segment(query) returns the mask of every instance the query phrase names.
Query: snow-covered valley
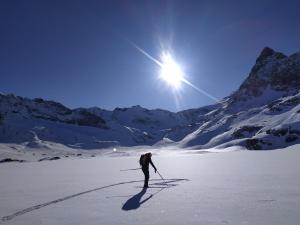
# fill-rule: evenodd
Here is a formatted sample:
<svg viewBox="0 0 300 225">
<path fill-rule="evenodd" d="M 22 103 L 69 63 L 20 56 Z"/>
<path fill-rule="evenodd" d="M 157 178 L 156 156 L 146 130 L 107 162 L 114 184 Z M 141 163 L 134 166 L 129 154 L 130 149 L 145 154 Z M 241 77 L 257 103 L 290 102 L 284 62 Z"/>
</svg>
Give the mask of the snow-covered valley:
<svg viewBox="0 0 300 225">
<path fill-rule="evenodd" d="M 0 223 L 15 225 L 48 224 L 77 225 L 75 224 L 102 225 L 128 224 L 132 225 L 149 224 L 179 225 L 186 224 L 217 224 L 294 225 L 299 223 L 300 193 L 300 163 L 300 103 L 300 53 L 287 56 L 266 47 L 257 59 L 249 75 L 236 92 L 212 105 L 176 112 L 159 109 L 150 110 L 139 106 L 106 110 L 97 107 L 70 109 L 60 103 L 39 98 L 31 99 L 9 94 L 0 94 Z M 152 172 L 149 189 L 142 189 L 143 176 L 138 163 L 140 154 L 149 151 L 154 152 L 153 160 L 164 179 Z"/>
<path fill-rule="evenodd" d="M 134 225 L 145 224 L 162 224 L 166 225 L 183 224 L 224 224 L 239 225 L 243 224 L 268 225 L 274 225 L 278 224 L 293 225 L 298 224 L 300 220 L 299 210 L 300 206 L 300 166 L 299 162 L 300 158 L 299 144 L 285 149 L 272 151 L 252 151 L 233 149 L 237 151 L 202 154 L 198 151 L 192 152 L 184 150 L 154 152 L 153 160 L 165 181 L 151 170 L 150 187 L 146 191 L 142 191 L 143 175 L 140 170 L 125 170 L 138 167 L 138 154 L 131 153 L 126 156 L 118 155 L 104 155 L 91 158 L 68 158 L 52 161 L 21 163 L 6 163 L 0 164 L 0 215 L 2 224 L 25 225 L 38 224 L 45 225 L 60 224 L 64 225 L 89 224 L 105 225 L 126 224 Z"/>
<path fill-rule="evenodd" d="M 300 225 L 300 0 L 288 1 L 256 0 L 252 1 L 166 0 L 58 0 L 0 0 L 0 212 L 0 225 Z"/>
</svg>

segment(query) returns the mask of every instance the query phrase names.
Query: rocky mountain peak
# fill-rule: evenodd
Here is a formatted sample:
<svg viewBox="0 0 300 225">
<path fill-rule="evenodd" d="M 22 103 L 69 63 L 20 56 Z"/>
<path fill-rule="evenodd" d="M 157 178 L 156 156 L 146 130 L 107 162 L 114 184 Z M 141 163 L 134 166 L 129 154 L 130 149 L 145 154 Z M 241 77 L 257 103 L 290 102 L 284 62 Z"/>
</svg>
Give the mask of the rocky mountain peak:
<svg viewBox="0 0 300 225">
<path fill-rule="evenodd" d="M 261 61 L 269 57 L 270 56 L 272 56 L 275 52 L 272 48 L 268 47 L 265 47 L 261 52 L 258 58 L 257 58 L 256 62 Z"/>
<path fill-rule="evenodd" d="M 260 102 L 260 104 L 264 104 L 265 102 L 284 95 L 288 92 L 294 92 L 300 90 L 300 57 L 298 57 L 298 54 L 294 54 L 288 57 L 282 53 L 274 51 L 271 47 L 265 47 L 262 51 L 257 59 L 255 64 L 252 68 L 250 73 L 237 91 L 231 96 L 231 100 L 233 103 L 242 102 L 247 102 L 250 100 L 258 101 L 258 98 L 263 98 Z M 271 93 L 265 94 L 269 97 L 264 98 L 265 92 L 267 91 Z"/>
<path fill-rule="evenodd" d="M 259 56 L 256 60 L 256 63 L 259 63 L 264 61 L 269 58 L 273 56 L 274 57 L 277 59 L 279 59 L 286 58 L 287 56 L 280 52 L 277 52 L 273 50 L 273 49 L 269 47 L 265 47 L 261 52 Z"/>
</svg>

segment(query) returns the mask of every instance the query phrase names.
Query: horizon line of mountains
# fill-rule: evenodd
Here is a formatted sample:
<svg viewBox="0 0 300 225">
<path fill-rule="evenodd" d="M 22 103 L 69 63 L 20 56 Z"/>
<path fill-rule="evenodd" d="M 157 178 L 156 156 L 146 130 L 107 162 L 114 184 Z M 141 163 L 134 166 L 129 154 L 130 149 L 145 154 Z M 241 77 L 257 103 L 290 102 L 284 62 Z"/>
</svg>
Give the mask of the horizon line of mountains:
<svg viewBox="0 0 300 225">
<path fill-rule="evenodd" d="M 46 148 L 52 143 L 58 143 L 73 148 L 94 149 L 121 146 L 130 146 L 145 145 L 159 147 L 170 146 L 176 148 L 186 148 L 197 149 L 217 147 L 222 148 L 233 146 L 243 146 L 250 150 L 271 149 L 282 148 L 293 144 L 300 143 L 300 93 L 300 52 L 287 56 L 268 47 L 262 50 L 248 76 L 237 90 L 217 103 L 210 105 L 176 112 L 160 109 L 149 110 L 138 105 L 128 108 L 116 108 L 112 110 L 107 110 L 96 107 L 71 109 L 58 102 L 45 100 L 41 98 L 30 99 L 10 94 L 0 94 L 0 142 L 21 144 L 27 147 Z"/>
</svg>

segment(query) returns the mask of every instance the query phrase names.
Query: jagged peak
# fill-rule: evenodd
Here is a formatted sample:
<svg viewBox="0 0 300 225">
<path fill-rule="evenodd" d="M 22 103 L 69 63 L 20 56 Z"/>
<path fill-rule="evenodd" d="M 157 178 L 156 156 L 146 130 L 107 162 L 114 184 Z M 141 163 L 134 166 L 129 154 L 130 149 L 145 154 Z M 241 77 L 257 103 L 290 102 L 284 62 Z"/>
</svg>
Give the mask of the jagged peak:
<svg viewBox="0 0 300 225">
<path fill-rule="evenodd" d="M 277 52 L 275 51 L 271 48 L 267 46 L 267 47 L 264 48 L 261 52 L 259 56 L 256 60 L 256 63 L 259 62 L 263 61 L 268 58 L 272 56 L 276 55 L 276 58 L 283 58 L 287 57 L 287 56 L 280 52 Z"/>
<path fill-rule="evenodd" d="M 265 99 L 269 96 L 268 100 L 284 95 L 295 90 L 300 90 L 300 80 L 299 75 L 300 69 L 299 65 L 300 59 L 300 54 L 296 53 L 288 57 L 282 53 L 274 51 L 274 50 L 268 47 L 265 47 L 260 54 L 256 61 L 256 64 L 253 66 L 249 75 L 243 82 L 238 90 L 232 94 L 230 99 L 234 102 L 247 102 L 252 99 L 260 97 L 262 102 L 267 102 L 263 99 Z M 268 93 L 264 96 L 261 96 L 265 93 Z M 256 102 L 259 99 L 255 99 Z"/>
</svg>

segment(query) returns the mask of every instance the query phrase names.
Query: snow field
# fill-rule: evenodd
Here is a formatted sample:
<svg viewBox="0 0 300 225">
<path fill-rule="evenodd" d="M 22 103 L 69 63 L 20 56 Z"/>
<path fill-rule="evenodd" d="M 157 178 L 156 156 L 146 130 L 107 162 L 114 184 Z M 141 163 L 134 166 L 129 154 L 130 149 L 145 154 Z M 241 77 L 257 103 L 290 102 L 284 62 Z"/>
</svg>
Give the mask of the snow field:
<svg viewBox="0 0 300 225">
<path fill-rule="evenodd" d="M 94 158 L 23 163 L 8 163 L 0 165 L 0 211 L 1 223 L 18 225 L 33 224 L 73 224 L 106 224 L 171 224 L 244 224 L 269 225 L 280 224 L 293 225 L 299 222 L 300 194 L 299 165 L 300 153 L 297 145 L 282 150 L 257 152 L 243 151 L 220 153 L 198 154 L 161 154 L 153 156 L 153 161 L 167 182 L 163 183 L 155 173 L 151 170 L 151 187 L 142 193 L 143 176 L 140 170 L 121 171 L 119 170 L 138 167 L 138 156 L 120 157 L 98 157 Z"/>
</svg>

